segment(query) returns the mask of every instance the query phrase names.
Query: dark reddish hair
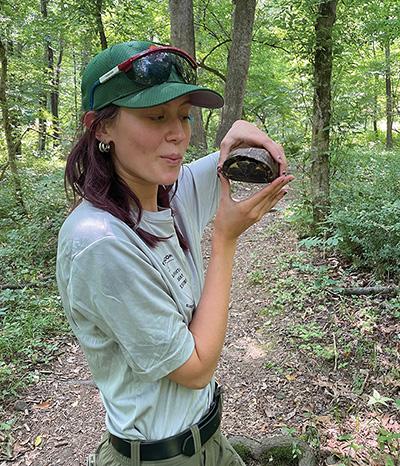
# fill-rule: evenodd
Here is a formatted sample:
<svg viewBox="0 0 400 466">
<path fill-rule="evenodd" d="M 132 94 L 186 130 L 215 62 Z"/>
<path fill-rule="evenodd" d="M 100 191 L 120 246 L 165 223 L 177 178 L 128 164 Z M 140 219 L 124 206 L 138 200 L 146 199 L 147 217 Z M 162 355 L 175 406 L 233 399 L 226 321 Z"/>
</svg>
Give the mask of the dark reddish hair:
<svg viewBox="0 0 400 466">
<path fill-rule="evenodd" d="M 116 172 L 113 159 L 110 153 L 101 153 L 98 147 L 99 142 L 96 138 L 96 131 L 102 123 L 113 120 L 118 115 L 119 107 L 112 104 L 96 112 L 90 128 L 85 129 L 70 153 L 67 159 L 65 174 L 65 187 L 68 195 L 68 186 L 73 190 L 73 209 L 77 206 L 82 199 L 86 199 L 96 207 L 108 212 L 125 223 L 131 228 L 151 247 L 155 247 L 159 241 L 163 241 L 168 238 L 157 236 L 137 227 L 141 220 L 143 209 L 139 199 L 120 176 Z M 164 186 L 159 185 L 157 196 L 157 202 L 160 207 L 170 208 L 170 192 L 175 185 Z M 184 250 L 188 249 L 187 242 L 174 222 L 175 229 L 181 246 Z M 138 213 L 137 218 L 133 217 L 132 202 L 136 205 Z M 175 194 L 178 182 L 176 180 L 174 192 L 171 197 Z"/>
</svg>

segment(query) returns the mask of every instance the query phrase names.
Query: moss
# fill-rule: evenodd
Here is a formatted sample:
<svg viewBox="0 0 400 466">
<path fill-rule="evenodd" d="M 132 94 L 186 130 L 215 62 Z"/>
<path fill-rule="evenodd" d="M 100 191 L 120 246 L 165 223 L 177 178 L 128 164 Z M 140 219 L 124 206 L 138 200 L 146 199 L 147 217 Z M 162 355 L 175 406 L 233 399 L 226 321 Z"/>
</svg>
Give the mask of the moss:
<svg viewBox="0 0 400 466">
<path fill-rule="evenodd" d="M 299 462 L 299 459 L 293 457 L 294 453 L 293 451 L 293 447 L 289 446 L 283 446 L 279 447 L 275 447 L 268 449 L 268 451 L 264 453 L 261 459 L 261 464 L 267 466 L 298 466 Z"/>
<path fill-rule="evenodd" d="M 247 446 L 241 443 L 236 443 L 232 445 L 236 452 L 237 452 L 244 462 L 247 462 L 251 457 L 251 449 Z"/>
</svg>

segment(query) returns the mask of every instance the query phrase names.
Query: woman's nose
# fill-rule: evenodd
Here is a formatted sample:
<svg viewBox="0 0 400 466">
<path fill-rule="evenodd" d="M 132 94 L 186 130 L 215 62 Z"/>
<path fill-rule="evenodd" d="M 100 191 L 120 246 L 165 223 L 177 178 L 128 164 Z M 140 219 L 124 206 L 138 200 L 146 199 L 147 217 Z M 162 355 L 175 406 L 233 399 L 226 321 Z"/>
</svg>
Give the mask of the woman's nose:
<svg viewBox="0 0 400 466">
<path fill-rule="evenodd" d="M 167 135 L 167 140 L 180 142 L 181 141 L 186 137 L 186 133 L 184 128 L 184 124 L 180 118 L 176 118 L 176 119 L 171 120 L 168 130 Z"/>
</svg>

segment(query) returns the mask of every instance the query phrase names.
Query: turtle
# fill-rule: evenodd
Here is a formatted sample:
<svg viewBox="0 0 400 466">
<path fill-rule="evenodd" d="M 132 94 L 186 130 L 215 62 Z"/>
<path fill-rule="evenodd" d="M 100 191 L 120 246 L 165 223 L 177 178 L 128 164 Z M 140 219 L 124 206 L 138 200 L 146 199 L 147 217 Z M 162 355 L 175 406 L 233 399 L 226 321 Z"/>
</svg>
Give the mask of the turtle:
<svg viewBox="0 0 400 466">
<path fill-rule="evenodd" d="M 279 176 L 279 165 L 272 157 L 266 149 L 255 147 L 250 147 L 248 148 L 238 148 L 230 152 L 222 167 L 222 173 L 231 180 L 253 183 L 270 183 Z"/>
</svg>

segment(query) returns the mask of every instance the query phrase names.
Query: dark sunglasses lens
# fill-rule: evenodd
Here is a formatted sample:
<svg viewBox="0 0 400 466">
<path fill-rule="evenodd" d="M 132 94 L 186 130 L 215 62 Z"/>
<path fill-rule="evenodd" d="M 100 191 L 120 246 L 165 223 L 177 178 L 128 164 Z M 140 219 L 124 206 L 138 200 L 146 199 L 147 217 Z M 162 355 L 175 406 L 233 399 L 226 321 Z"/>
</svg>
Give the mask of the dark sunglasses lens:
<svg viewBox="0 0 400 466">
<path fill-rule="evenodd" d="M 185 83 L 190 84 L 196 84 L 196 71 L 190 64 L 186 59 L 178 55 L 175 55 L 175 66 L 177 71 L 180 75 Z"/>
<path fill-rule="evenodd" d="M 127 76 L 138 83 L 147 86 L 152 86 L 167 81 L 170 75 L 172 67 L 172 61 L 170 55 L 164 52 L 158 52 L 144 57 L 137 60 L 132 63 L 132 69 L 127 72 Z"/>
</svg>

